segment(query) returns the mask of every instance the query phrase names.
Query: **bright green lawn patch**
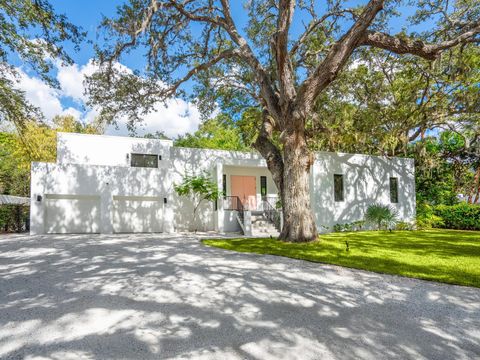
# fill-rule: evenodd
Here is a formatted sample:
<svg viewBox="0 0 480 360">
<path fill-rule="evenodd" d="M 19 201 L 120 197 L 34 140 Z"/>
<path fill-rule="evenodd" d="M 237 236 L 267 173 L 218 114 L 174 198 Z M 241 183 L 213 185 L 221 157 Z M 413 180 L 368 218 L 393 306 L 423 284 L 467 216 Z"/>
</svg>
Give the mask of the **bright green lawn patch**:
<svg viewBox="0 0 480 360">
<path fill-rule="evenodd" d="M 277 255 L 293 258 L 338 265 L 377 272 L 391 274 L 455 284 L 480 287 L 480 231 L 431 230 L 427 231 L 399 231 L 389 232 L 379 231 L 322 234 L 319 241 L 298 244 L 286 243 L 275 239 L 265 238 L 212 239 L 202 240 L 204 244 L 235 251 Z M 345 241 L 348 241 L 350 249 L 347 253 Z"/>
</svg>

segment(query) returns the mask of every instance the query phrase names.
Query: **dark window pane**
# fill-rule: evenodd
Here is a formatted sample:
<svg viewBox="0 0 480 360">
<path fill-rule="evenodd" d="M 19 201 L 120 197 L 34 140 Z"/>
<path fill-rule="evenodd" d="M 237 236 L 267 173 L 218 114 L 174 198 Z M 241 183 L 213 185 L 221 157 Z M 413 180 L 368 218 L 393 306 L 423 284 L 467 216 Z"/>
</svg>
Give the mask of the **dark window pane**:
<svg viewBox="0 0 480 360">
<path fill-rule="evenodd" d="M 393 177 L 391 177 L 390 180 L 390 199 L 391 203 L 398 203 L 398 179 Z"/>
<path fill-rule="evenodd" d="M 144 154 L 131 154 L 131 166 L 134 167 L 141 167 L 158 168 L 158 156 L 156 155 Z"/>
<path fill-rule="evenodd" d="M 261 176 L 260 178 L 261 196 L 264 197 L 267 195 L 267 180 L 266 176 Z"/>
<path fill-rule="evenodd" d="M 343 175 L 339 174 L 334 174 L 334 200 L 337 202 L 344 201 L 344 192 Z"/>
<path fill-rule="evenodd" d="M 223 174 L 222 182 L 223 187 L 222 192 L 223 190 L 223 196 L 226 197 L 227 193 L 227 178 L 226 174 Z"/>
</svg>

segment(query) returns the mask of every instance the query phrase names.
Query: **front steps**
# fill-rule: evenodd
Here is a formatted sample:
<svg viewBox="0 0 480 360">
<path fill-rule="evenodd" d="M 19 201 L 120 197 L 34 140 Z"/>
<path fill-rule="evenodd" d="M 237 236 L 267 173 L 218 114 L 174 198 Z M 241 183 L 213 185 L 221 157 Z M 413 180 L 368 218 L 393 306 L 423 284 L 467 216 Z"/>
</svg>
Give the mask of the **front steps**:
<svg viewBox="0 0 480 360">
<path fill-rule="evenodd" d="M 267 219 L 262 213 L 252 213 L 251 217 L 252 233 L 252 237 L 271 237 L 275 238 L 280 235 L 274 224 Z"/>
</svg>

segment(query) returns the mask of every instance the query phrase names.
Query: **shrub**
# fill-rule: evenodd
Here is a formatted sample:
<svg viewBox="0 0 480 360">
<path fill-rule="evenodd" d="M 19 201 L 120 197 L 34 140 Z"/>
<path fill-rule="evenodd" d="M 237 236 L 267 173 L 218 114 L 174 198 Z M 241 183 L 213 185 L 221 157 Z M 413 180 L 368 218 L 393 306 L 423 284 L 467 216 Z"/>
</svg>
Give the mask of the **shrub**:
<svg viewBox="0 0 480 360">
<path fill-rule="evenodd" d="M 356 221 L 351 223 L 346 223 L 342 224 L 338 223 L 333 226 L 333 231 L 336 232 L 356 231 L 361 231 L 365 225 L 365 221 L 361 220 L 360 221 Z"/>
<path fill-rule="evenodd" d="M 399 221 L 401 222 L 397 222 L 395 226 L 395 230 L 402 231 L 409 230 L 413 230 L 413 228 L 412 224 L 408 223 L 409 222 Z"/>
<path fill-rule="evenodd" d="M 437 223 L 434 227 L 453 229 L 470 230 L 480 230 L 480 205 L 464 203 L 466 202 L 463 202 L 458 204 L 449 206 L 443 205 L 438 205 L 432 208 L 434 215 L 442 219 L 442 223 Z"/>
<path fill-rule="evenodd" d="M 435 214 L 433 207 L 426 203 L 422 203 L 417 205 L 416 225 L 418 229 L 440 228 L 444 226 L 443 218 Z"/>
<path fill-rule="evenodd" d="M 365 221 L 376 225 L 378 230 L 382 229 L 382 225 L 385 229 L 390 229 L 390 230 L 394 228 L 397 221 L 397 213 L 395 209 L 387 205 L 375 204 L 374 205 L 370 205 L 367 209 L 365 216 Z"/>
</svg>

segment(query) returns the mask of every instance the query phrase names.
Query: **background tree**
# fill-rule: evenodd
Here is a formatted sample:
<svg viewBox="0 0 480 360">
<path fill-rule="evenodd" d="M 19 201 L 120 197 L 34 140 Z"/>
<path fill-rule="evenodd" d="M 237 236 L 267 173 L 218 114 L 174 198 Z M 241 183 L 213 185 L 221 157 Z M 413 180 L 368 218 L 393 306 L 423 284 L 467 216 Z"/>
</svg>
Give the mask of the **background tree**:
<svg viewBox="0 0 480 360">
<path fill-rule="evenodd" d="M 143 136 L 144 138 L 151 139 L 169 140 L 171 140 L 168 136 L 167 137 L 163 131 L 157 131 L 154 133 L 148 133 Z"/>
<path fill-rule="evenodd" d="M 249 148 L 244 143 L 241 130 L 227 114 L 220 114 L 214 118 L 204 121 L 199 127 L 199 129 L 192 134 L 187 134 L 183 136 L 179 136 L 174 142 L 175 147 L 176 146 L 198 148 L 217 149 L 241 151 L 247 151 Z"/>
<path fill-rule="evenodd" d="M 214 108 L 213 104 L 235 108 L 256 106 L 261 112 L 261 116 L 255 120 L 259 125 L 255 146 L 265 159 L 282 198 L 284 223 L 280 238 L 292 241 L 309 241 L 318 236 L 310 204 L 309 173 L 314 158 L 309 146 L 308 124 L 316 115 L 315 108 L 349 61 L 357 56 L 363 48 L 376 48 L 396 54 L 411 54 L 429 61 L 437 59 L 442 52 L 460 44 L 477 42 L 480 31 L 479 6 L 475 0 L 463 0 L 450 4 L 448 0 L 420 1 L 415 3 L 417 12 L 409 20 L 412 27 L 430 19 L 428 30 L 420 34 L 414 32 L 391 35 L 387 33 L 390 20 L 399 21 L 396 9 L 402 1 L 371 0 L 357 8 L 346 8 L 341 1 L 330 1 L 320 7 L 314 0 L 297 2 L 293 0 L 266 1 L 254 0 L 246 3 L 248 22 L 244 32 L 236 27 L 228 0 L 179 0 L 159 1 L 153 0 L 149 2 L 132 1 L 118 8 L 117 17 L 103 20 L 107 45 L 97 53 L 101 69 L 89 79 L 89 89 L 92 104 L 102 106 L 101 116 L 112 122 L 118 114 L 127 114 L 133 123 L 158 102 L 181 92 L 181 85 L 196 80 L 196 93 L 200 95 L 200 108 L 205 111 Z M 116 64 L 123 54 L 134 49 L 145 50 L 147 63 L 142 72 L 130 73 L 122 72 Z M 290 30 L 296 10 L 306 25 L 303 33 L 295 39 L 290 39 Z M 315 119 L 317 128 L 323 127 L 323 119 Z"/>
<path fill-rule="evenodd" d="M 23 92 L 14 87 L 19 74 L 15 67 L 8 62 L 12 55 L 16 56 L 33 71 L 37 73 L 43 81 L 56 88 L 60 85 L 52 75 L 53 60 L 59 60 L 64 63 L 69 64 L 74 63 L 63 46 L 66 41 L 72 42 L 76 49 L 85 36 L 81 30 L 68 21 L 64 15 L 56 14 L 50 3 L 45 0 L 0 0 L 0 123 L 7 121 L 13 123 L 19 128 L 26 119 L 38 118 L 42 116 L 39 110 L 28 103 Z"/>
<path fill-rule="evenodd" d="M 197 210 L 204 201 L 216 201 L 220 196 L 220 192 L 216 183 L 206 174 L 202 174 L 200 175 L 187 175 L 183 178 L 182 183 L 174 185 L 174 189 L 178 195 L 188 197 L 192 201 L 193 207 L 193 215 L 192 224 L 196 233 L 198 229 L 196 219 Z"/>
</svg>

